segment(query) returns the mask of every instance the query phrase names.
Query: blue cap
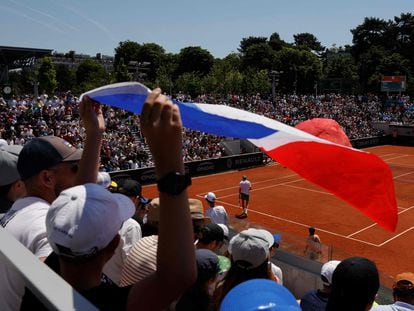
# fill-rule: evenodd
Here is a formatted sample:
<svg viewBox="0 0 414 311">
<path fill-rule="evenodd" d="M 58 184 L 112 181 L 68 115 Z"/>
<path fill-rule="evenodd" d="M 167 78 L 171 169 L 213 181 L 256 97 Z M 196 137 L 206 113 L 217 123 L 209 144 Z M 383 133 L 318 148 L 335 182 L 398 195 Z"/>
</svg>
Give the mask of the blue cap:
<svg viewBox="0 0 414 311">
<path fill-rule="evenodd" d="M 294 296 L 288 289 L 283 286 L 278 284 L 274 281 L 263 279 L 251 279 L 253 280 L 246 281 L 238 285 L 228 292 L 221 304 L 220 311 L 252 311 L 257 310 L 280 311 L 300 311 L 301 309 Z"/>
<path fill-rule="evenodd" d="M 280 244 L 281 237 L 280 234 L 273 234 L 274 242 L 278 244 Z"/>
</svg>

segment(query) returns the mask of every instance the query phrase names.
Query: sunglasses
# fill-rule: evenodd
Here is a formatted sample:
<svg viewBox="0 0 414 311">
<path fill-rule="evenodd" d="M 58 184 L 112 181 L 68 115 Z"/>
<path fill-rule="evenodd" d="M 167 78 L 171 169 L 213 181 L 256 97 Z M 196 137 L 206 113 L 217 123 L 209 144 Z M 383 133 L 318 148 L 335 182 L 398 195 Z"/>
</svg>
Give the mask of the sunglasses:
<svg viewBox="0 0 414 311">
<path fill-rule="evenodd" d="M 66 162 L 61 162 L 58 164 L 53 168 L 51 169 L 54 169 L 62 167 L 68 167 L 71 172 L 75 174 L 78 172 L 79 168 L 79 162 L 77 161 L 70 161 Z"/>
</svg>

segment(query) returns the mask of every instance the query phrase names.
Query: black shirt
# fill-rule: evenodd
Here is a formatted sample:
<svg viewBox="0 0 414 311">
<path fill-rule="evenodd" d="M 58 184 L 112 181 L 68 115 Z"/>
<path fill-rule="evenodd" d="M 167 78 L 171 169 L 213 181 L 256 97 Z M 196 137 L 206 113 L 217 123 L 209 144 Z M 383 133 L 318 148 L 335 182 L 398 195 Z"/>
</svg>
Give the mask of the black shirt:
<svg viewBox="0 0 414 311">
<path fill-rule="evenodd" d="M 119 287 L 103 274 L 101 284 L 96 287 L 83 291 L 78 291 L 81 295 L 89 301 L 100 310 L 126 310 L 128 296 L 131 286 L 125 287 Z M 26 287 L 20 310 L 48 310 L 38 298 Z M 60 274 L 59 263 L 58 256 L 53 252 L 46 258 L 45 262 L 49 267 L 57 273 Z"/>
</svg>

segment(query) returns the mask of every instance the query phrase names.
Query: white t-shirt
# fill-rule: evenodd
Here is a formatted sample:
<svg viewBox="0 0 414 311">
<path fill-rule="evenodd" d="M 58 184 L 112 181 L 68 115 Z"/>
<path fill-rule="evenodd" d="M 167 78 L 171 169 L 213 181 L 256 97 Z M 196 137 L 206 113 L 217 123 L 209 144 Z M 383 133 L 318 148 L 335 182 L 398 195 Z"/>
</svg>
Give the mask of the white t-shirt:
<svg viewBox="0 0 414 311">
<path fill-rule="evenodd" d="M 211 218 L 211 222 L 217 224 L 227 224 L 228 222 L 228 216 L 226 211 L 224 207 L 222 206 L 214 206 L 216 207 L 211 207 L 206 210 L 205 214 L 206 216 Z"/>
<path fill-rule="evenodd" d="M 131 218 L 126 220 L 123 224 L 119 233 L 121 237 L 120 242 L 117 247 L 114 254 L 110 260 L 106 263 L 103 269 L 103 273 L 109 277 L 113 282 L 119 286 L 122 275 L 124 264 L 130 251 L 132 247 L 138 240 L 142 238 L 142 233 L 141 228 L 138 222 Z"/>
<path fill-rule="evenodd" d="M 26 197 L 17 200 L 3 218 L 1 219 L 0 224 L 37 257 L 47 257 L 52 251 L 47 239 L 45 219 L 50 204 L 44 200 L 38 197 Z M 3 260 L 0 264 L 0 292 L 1 310 L 19 310 L 24 290 L 25 284 L 23 279 L 17 271 L 7 265 Z"/>
<path fill-rule="evenodd" d="M 251 183 L 247 180 L 243 180 L 241 181 L 240 182 L 240 192 L 244 194 L 249 195 L 250 190 L 251 186 Z"/>
<path fill-rule="evenodd" d="M 271 268 L 272 272 L 278 279 L 278 283 L 281 285 L 283 285 L 283 273 L 280 267 L 279 267 L 272 262 L 271 263 Z"/>
</svg>

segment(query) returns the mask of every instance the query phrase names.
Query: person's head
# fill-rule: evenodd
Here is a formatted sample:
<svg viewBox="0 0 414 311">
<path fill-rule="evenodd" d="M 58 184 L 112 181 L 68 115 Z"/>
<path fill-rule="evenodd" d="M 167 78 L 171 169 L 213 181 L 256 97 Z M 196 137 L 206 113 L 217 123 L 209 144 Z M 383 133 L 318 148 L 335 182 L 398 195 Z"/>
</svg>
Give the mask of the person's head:
<svg viewBox="0 0 414 311">
<path fill-rule="evenodd" d="M 0 178 L 0 197 L 5 199 L 11 202 L 13 202 L 26 194 L 26 189 L 23 182 L 21 181 L 20 176 L 17 169 L 17 165 L 18 155 L 23 147 L 19 146 L 14 146 L 4 145 L 0 147 L 0 172 L 1 170 Z"/>
<path fill-rule="evenodd" d="M 332 277 L 332 287 L 326 310 L 331 311 L 343 311 L 347 310 L 362 311 L 369 310 L 373 303 L 379 288 L 379 274 L 375 263 L 366 258 L 360 257 L 352 257 L 344 260 L 336 267 Z"/>
<path fill-rule="evenodd" d="M 192 219 L 194 236 L 194 241 L 198 239 L 198 235 L 201 228 L 207 224 L 211 223 L 211 219 L 210 218 L 205 216 L 203 211 L 203 207 L 202 203 L 199 199 L 189 198 L 189 204 L 190 214 Z"/>
<path fill-rule="evenodd" d="M 321 269 L 321 275 L 320 275 L 324 289 L 330 291 L 332 283 L 332 277 L 334 272 L 340 261 L 336 260 L 333 260 L 329 261 L 324 264 L 323 265 Z"/>
<path fill-rule="evenodd" d="M 215 194 L 213 192 L 209 192 L 204 196 L 206 197 L 204 197 L 207 202 L 209 206 L 214 206 L 215 204 L 216 199 L 217 199 Z"/>
<path fill-rule="evenodd" d="M 236 310 L 240 311 L 257 310 L 286 310 L 297 311 L 301 310 L 293 294 L 285 287 L 273 281 L 264 279 L 253 279 L 241 283 L 232 289 L 224 298 L 220 306 L 220 311 L 227 311 Z"/>
<path fill-rule="evenodd" d="M 309 234 L 310 235 L 314 235 L 316 230 L 314 227 L 310 227 L 308 228 Z"/>
<path fill-rule="evenodd" d="M 268 235 L 264 231 L 266 230 L 250 228 L 249 229 L 242 231 L 231 239 L 229 245 L 229 252 L 231 255 L 232 260 L 235 266 L 238 266 L 247 270 L 255 268 L 259 266 L 264 262 L 268 263 L 267 262 L 269 254 L 269 244 Z"/>
<path fill-rule="evenodd" d="M 406 272 L 399 274 L 395 277 L 393 287 L 392 286 L 393 292 L 393 296 L 395 301 L 399 301 L 414 305 L 414 273 L 409 272 Z"/>
<path fill-rule="evenodd" d="M 197 278 L 196 285 L 205 290 L 206 293 L 208 293 L 209 286 L 212 285 L 211 287 L 214 288 L 215 282 L 217 277 L 220 270 L 219 261 L 218 257 L 213 251 L 206 249 L 197 249 L 195 253 L 196 257 L 197 271 L 198 273 Z"/>
<path fill-rule="evenodd" d="M 211 223 L 201 227 L 198 237 L 199 235 L 197 246 L 197 248 L 201 248 L 208 249 L 215 252 L 216 251 L 223 245 L 224 237 L 224 232 L 222 228 L 217 224 L 213 223 Z"/>
<path fill-rule="evenodd" d="M 27 188 L 28 194 L 39 196 L 50 202 L 52 202 L 59 194 L 63 190 L 73 186 L 75 182 L 75 178 L 79 167 L 79 161 L 82 155 L 82 150 L 76 148 L 64 139 L 54 136 L 44 136 L 35 138 L 25 144 L 18 157 L 17 168 L 19 173 Z"/>
<path fill-rule="evenodd" d="M 104 263 L 111 258 L 119 242 L 119 231 L 124 221 L 132 216 L 135 209 L 131 201 L 124 195 L 111 193 L 99 185 L 92 183 L 73 187 L 63 190 L 58 197 L 52 203 L 48 211 L 46 218 L 46 230 L 48 240 L 54 252 L 63 260 L 67 262 L 79 262 L 93 260 L 99 257 L 103 268 Z"/>
<path fill-rule="evenodd" d="M 242 178 L 243 181 L 247 180 L 247 176 L 245 175 L 243 175 Z"/>
</svg>

